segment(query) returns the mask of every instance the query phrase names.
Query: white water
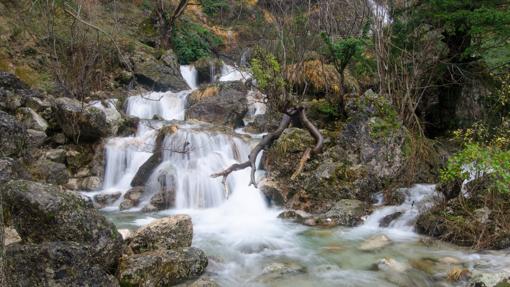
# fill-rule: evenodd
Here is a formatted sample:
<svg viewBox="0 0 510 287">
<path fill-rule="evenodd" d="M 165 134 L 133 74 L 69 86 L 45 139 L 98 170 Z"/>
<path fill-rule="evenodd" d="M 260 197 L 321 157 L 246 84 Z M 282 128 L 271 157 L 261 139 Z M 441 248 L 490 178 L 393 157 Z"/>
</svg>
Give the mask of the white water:
<svg viewBox="0 0 510 287">
<path fill-rule="evenodd" d="M 185 81 L 192 90 L 198 88 L 198 80 L 197 71 L 195 67 L 191 65 L 183 65 L 180 67 L 180 71 Z"/>
<path fill-rule="evenodd" d="M 212 277 L 222 286 L 340 286 L 432 286 L 438 282 L 433 277 L 410 267 L 412 261 L 427 258 L 438 260 L 446 256 L 455 258 L 462 262 L 460 266 L 471 270 L 498 271 L 510 265 L 510 259 L 500 254 L 481 254 L 443 244 L 427 245 L 421 242 L 422 237 L 413 232 L 413 224 L 419 212 L 427 206 L 434 195 L 434 187 L 430 185 L 420 185 L 404 190 L 407 196 L 406 202 L 398 206 L 376 206 L 376 210 L 368 217 L 363 225 L 355 228 L 339 228 L 329 229 L 311 228 L 277 219 L 278 209 L 268 208 L 260 191 L 248 185 L 250 169 L 234 172 L 229 176 L 225 190 L 220 178 L 213 179 L 209 175 L 220 170 L 237 161 L 246 161 L 250 147 L 255 141 L 215 131 L 208 126 L 193 124 L 179 124 L 177 132 L 166 137 L 164 141 L 164 161 L 153 173 L 147 186 L 149 194 L 160 188 L 158 179 L 162 176 L 176 185 L 176 208 L 151 214 L 133 213 L 110 213 L 111 218 L 121 227 L 135 228 L 146 224 L 159 217 L 179 213 L 186 213 L 192 215 L 194 228 L 193 245 L 205 250 L 209 257 L 207 275 Z M 157 130 L 165 123 L 151 120 L 155 116 L 167 120 L 184 118 L 185 99 L 189 91 L 179 93 L 153 93 L 128 99 L 127 113 L 146 119 L 140 122 L 136 136 L 110 139 L 106 146 L 106 165 L 104 192 L 126 191 L 137 169 L 150 156 Z M 383 234 L 390 238 L 393 243 L 375 252 L 359 251 L 360 244 L 372 236 Z M 410 270 L 399 274 L 390 271 L 374 271 L 371 266 L 383 258 L 393 258 Z M 300 271 L 283 274 L 268 273 L 268 266 L 275 263 L 296 265 Z M 398 211 L 404 213 L 386 228 L 379 227 L 381 218 Z M 450 267 L 438 264 L 434 274 L 443 279 Z M 263 107 L 252 101 L 251 116 L 265 112 Z M 239 79 L 239 75 L 223 74 L 221 79 Z M 193 74 L 189 73 L 186 81 L 193 82 Z M 114 211 L 122 199 L 109 208 Z M 181 153 L 184 146 L 191 150 L 187 153 Z M 441 287 L 452 284 L 442 280 Z M 152 100 L 161 97 L 160 101 Z"/>
<path fill-rule="evenodd" d="M 243 81 L 243 82 L 251 78 L 252 77 L 251 73 L 241 70 L 242 69 L 227 64 L 223 64 L 221 74 L 219 81 L 225 82 L 228 81 Z"/>
</svg>

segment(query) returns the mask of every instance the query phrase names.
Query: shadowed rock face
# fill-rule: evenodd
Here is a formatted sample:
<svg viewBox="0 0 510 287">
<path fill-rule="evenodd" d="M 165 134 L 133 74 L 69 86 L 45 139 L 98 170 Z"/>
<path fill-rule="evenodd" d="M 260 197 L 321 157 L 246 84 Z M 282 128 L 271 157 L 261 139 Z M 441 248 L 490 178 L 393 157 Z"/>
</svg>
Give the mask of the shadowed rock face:
<svg viewBox="0 0 510 287">
<path fill-rule="evenodd" d="M 40 244 L 16 244 L 10 245 L 6 248 L 5 265 L 7 284 L 1 286 L 114 286 L 119 286 L 115 277 L 105 272 L 102 266 L 98 265 L 94 256 L 94 249 L 75 242 L 45 242 Z"/>
<path fill-rule="evenodd" d="M 190 101 L 190 105 L 186 112 L 186 119 L 194 119 L 214 124 L 238 127 L 243 125 L 242 120 L 248 111 L 248 102 L 246 98 L 247 89 L 242 82 L 228 82 L 226 83 L 221 83 L 217 92 L 207 97 L 202 97 L 196 101 Z"/>
<path fill-rule="evenodd" d="M 0 134 L 2 135 L 0 138 L 0 156 L 19 156 L 26 152 L 26 148 L 29 143 L 29 139 L 30 137 L 25 128 L 22 124 L 17 121 L 15 117 L 8 114 L 0 110 Z"/>
<path fill-rule="evenodd" d="M 5 211 L 24 242 L 41 243 L 55 241 L 70 241 L 78 243 L 85 247 L 90 248 L 94 263 L 98 264 L 107 270 L 114 267 L 122 251 L 122 239 L 113 224 L 108 221 L 80 197 L 70 192 L 65 192 L 54 186 L 23 180 L 13 180 L 3 185 L 0 189 L 4 197 Z"/>
</svg>

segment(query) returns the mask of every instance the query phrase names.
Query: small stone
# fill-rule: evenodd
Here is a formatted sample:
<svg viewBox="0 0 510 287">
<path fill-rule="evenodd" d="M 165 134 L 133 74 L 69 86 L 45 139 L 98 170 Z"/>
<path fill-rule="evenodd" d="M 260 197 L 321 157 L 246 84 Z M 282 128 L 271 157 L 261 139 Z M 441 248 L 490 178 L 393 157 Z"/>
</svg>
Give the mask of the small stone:
<svg viewBox="0 0 510 287">
<path fill-rule="evenodd" d="M 21 242 L 22 240 L 15 228 L 9 227 L 5 227 L 4 230 L 4 246 L 5 246 L 16 243 Z"/>
<path fill-rule="evenodd" d="M 383 271 L 387 271 L 404 272 L 409 268 L 408 266 L 392 258 L 384 258 L 380 260 L 379 260 L 377 264 L 378 269 Z"/>
<path fill-rule="evenodd" d="M 86 177 L 90 175 L 90 169 L 86 168 L 82 168 L 78 170 L 74 176 L 78 178 L 81 178 Z"/>
<path fill-rule="evenodd" d="M 120 198 L 122 194 L 121 192 L 117 192 L 113 193 L 101 193 L 94 196 L 94 200 L 97 205 L 99 208 L 103 208 L 107 206 L 112 204 Z"/>
<path fill-rule="evenodd" d="M 50 149 L 52 150 L 48 150 L 45 154 L 45 157 L 50 160 L 56 162 L 60 163 L 64 163 L 65 161 L 66 151 L 63 149 Z"/>
<path fill-rule="evenodd" d="M 76 178 L 70 178 L 66 184 L 64 184 L 64 187 L 71 190 L 79 190 L 79 180 Z"/>
</svg>

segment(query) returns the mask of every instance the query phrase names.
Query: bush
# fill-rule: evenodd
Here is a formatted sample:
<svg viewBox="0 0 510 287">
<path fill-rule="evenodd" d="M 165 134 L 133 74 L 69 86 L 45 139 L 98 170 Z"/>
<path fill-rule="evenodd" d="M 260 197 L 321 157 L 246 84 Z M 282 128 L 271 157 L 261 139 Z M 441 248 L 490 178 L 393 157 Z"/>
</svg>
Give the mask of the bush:
<svg viewBox="0 0 510 287">
<path fill-rule="evenodd" d="M 225 11 L 229 11 L 230 7 L 228 2 L 224 0 L 201 0 L 200 2 L 203 8 L 204 13 L 205 13 L 209 16 L 217 16 L 220 12 Z"/>
<path fill-rule="evenodd" d="M 216 48 L 222 44 L 222 40 L 210 31 L 196 23 L 189 21 L 183 21 L 177 24 L 172 35 L 172 44 L 181 64 L 188 64 L 202 58 L 210 56 Z"/>
</svg>

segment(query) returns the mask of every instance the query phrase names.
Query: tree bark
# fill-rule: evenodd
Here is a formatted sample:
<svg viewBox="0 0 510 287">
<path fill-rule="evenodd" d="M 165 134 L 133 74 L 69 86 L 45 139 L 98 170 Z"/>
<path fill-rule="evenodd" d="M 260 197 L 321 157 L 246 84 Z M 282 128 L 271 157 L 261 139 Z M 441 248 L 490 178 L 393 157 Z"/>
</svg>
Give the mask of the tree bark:
<svg viewBox="0 0 510 287">
<path fill-rule="evenodd" d="M 317 143 L 311 151 L 312 154 L 317 154 L 322 151 L 323 139 L 321 132 L 307 119 L 304 107 L 291 107 L 285 112 L 281 120 L 278 128 L 274 131 L 263 137 L 261 141 L 253 148 L 248 157 L 247 161 L 240 163 L 236 163 L 222 171 L 211 175 L 213 178 L 221 176 L 223 177 L 223 183 L 225 184 L 227 178 L 230 173 L 250 167 L 251 169 L 250 185 L 257 187 L 255 176 L 256 169 L 256 160 L 259 153 L 263 150 L 267 150 L 281 135 L 289 126 L 293 122 L 298 122 L 307 130 L 308 130 Z M 308 158 L 308 156 L 302 159 L 301 167 L 295 172 L 296 176 L 299 174 L 305 163 Z"/>
</svg>

